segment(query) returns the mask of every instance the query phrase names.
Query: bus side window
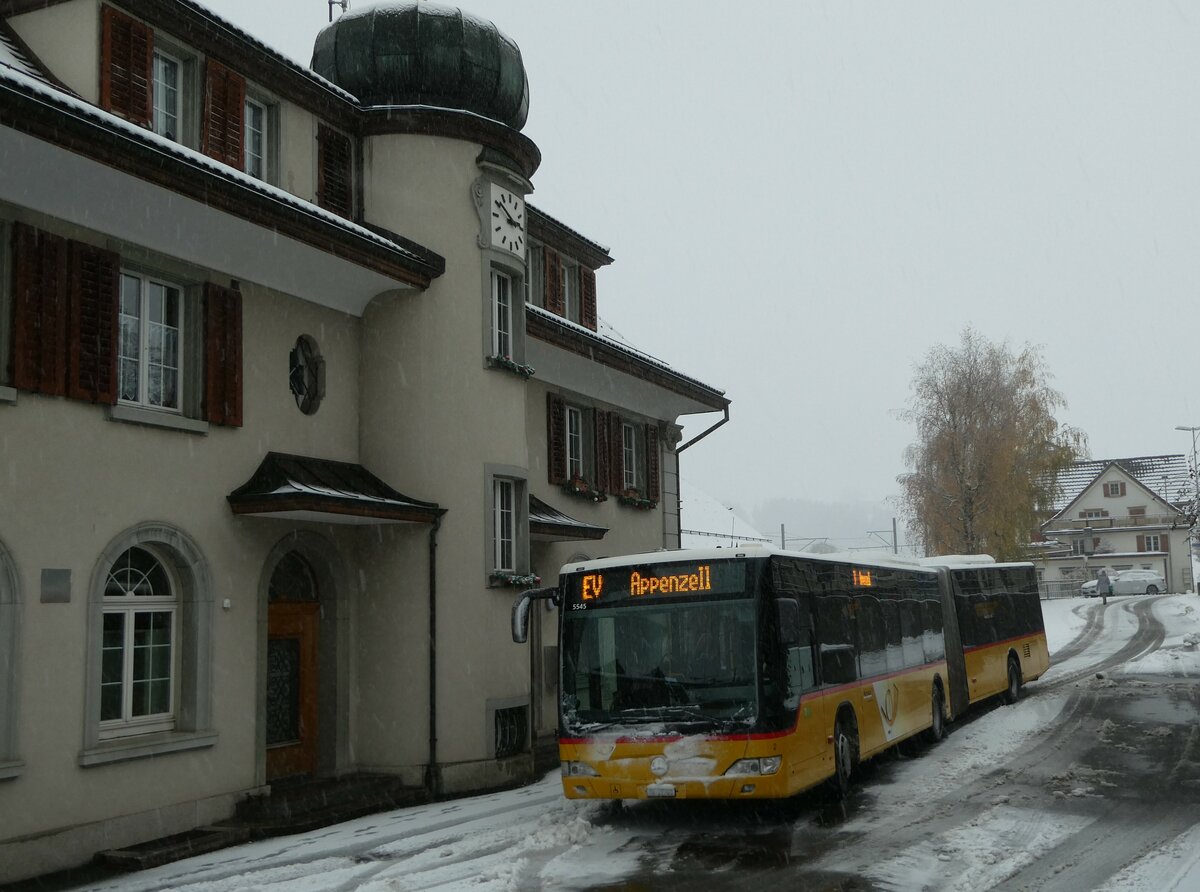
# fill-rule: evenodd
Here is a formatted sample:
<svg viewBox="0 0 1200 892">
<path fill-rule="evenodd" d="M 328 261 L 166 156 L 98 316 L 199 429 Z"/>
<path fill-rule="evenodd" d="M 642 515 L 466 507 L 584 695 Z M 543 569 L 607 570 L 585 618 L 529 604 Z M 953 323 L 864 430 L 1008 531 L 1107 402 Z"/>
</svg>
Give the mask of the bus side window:
<svg viewBox="0 0 1200 892">
<path fill-rule="evenodd" d="M 848 608 L 850 599 L 845 596 L 825 596 L 816 598 L 817 612 L 817 628 L 820 650 L 821 680 L 823 684 L 840 684 L 854 681 L 857 677 L 857 658 L 856 635 Z"/>
<path fill-rule="evenodd" d="M 779 598 L 776 603 L 780 639 L 784 649 L 786 662 L 786 689 L 784 703 L 785 708 L 792 710 L 798 707 L 801 693 L 815 687 L 815 679 L 810 622 L 802 616 L 798 600 L 791 598 Z"/>
<path fill-rule="evenodd" d="M 791 711 L 798 707 L 801 694 L 815 687 L 815 677 L 811 642 L 800 645 L 787 647 L 787 688 L 785 700 L 785 707 Z"/>
</svg>

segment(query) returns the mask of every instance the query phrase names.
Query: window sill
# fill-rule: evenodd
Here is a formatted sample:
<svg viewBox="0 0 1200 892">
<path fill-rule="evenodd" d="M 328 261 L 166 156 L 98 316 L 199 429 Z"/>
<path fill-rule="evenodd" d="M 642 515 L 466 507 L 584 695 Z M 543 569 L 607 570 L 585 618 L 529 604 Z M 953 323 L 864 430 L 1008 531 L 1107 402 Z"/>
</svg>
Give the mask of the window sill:
<svg viewBox="0 0 1200 892">
<path fill-rule="evenodd" d="M 209 429 L 208 422 L 156 410 L 127 405 L 115 405 L 109 408 L 109 420 L 170 429 L 206 435 Z"/>
<path fill-rule="evenodd" d="M 81 767 L 88 767 L 162 755 L 170 753 L 210 747 L 214 745 L 218 737 L 215 731 L 195 732 L 172 731 L 107 740 L 80 752 L 78 762 Z"/>
<path fill-rule="evenodd" d="M 0 763 L 0 781 L 16 778 L 22 774 L 24 770 L 24 761 L 12 761 L 10 762 L 4 762 Z"/>
<path fill-rule="evenodd" d="M 526 381 L 535 374 L 535 369 L 531 366 L 520 363 L 506 356 L 493 355 L 486 357 L 486 364 L 488 368 L 507 371 L 520 377 Z"/>
<path fill-rule="evenodd" d="M 0 386 L 0 403 L 6 403 L 15 405 L 17 402 L 17 391 L 15 388 L 6 386 Z"/>
</svg>

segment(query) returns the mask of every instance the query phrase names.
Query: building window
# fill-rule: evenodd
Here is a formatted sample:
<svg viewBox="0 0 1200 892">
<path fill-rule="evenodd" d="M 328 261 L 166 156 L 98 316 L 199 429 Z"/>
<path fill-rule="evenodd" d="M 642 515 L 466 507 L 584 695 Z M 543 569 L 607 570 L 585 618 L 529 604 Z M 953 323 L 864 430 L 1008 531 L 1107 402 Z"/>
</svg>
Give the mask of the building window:
<svg viewBox="0 0 1200 892">
<path fill-rule="evenodd" d="M 1105 509 L 1085 509 L 1080 511 L 1079 516 L 1083 519 L 1098 519 L 1108 517 L 1110 513 Z"/>
<path fill-rule="evenodd" d="M 320 122 L 318 126 L 318 166 L 317 205 L 345 218 L 350 218 L 353 212 L 354 166 L 354 148 L 350 137 Z"/>
<path fill-rule="evenodd" d="M 528 252 L 528 273 L 526 281 L 526 302 L 539 307 L 545 307 L 544 281 L 545 263 L 543 247 L 531 240 Z"/>
<path fill-rule="evenodd" d="M 491 276 L 493 336 L 492 343 L 493 356 L 511 358 L 513 354 L 512 280 L 507 274 L 492 270 Z"/>
<path fill-rule="evenodd" d="M 183 342 L 183 295 L 180 287 L 146 276 L 122 271 L 119 316 L 120 340 L 118 358 L 119 397 L 121 401 L 165 409 L 180 410 L 183 372 L 181 353 Z"/>
<path fill-rule="evenodd" d="M 1128 515 L 1131 517 L 1146 517 L 1146 506 L 1135 506 L 1128 509 Z"/>
<path fill-rule="evenodd" d="M 568 478 L 573 479 L 584 479 L 584 426 L 583 411 L 577 407 L 566 406 L 566 449 Z"/>
<path fill-rule="evenodd" d="M 153 55 L 153 116 L 152 125 L 154 133 L 172 140 L 180 141 L 180 130 L 182 75 L 183 66 L 180 60 L 156 48 Z"/>
<path fill-rule="evenodd" d="M 244 126 L 243 130 L 244 152 L 244 166 L 245 172 L 261 180 L 268 180 L 267 162 L 269 147 L 268 118 L 268 109 L 264 104 L 248 97 L 244 104 Z"/>
<path fill-rule="evenodd" d="M 623 482 L 626 490 L 638 490 L 638 469 L 639 461 L 637 439 L 637 431 L 633 425 L 628 423 L 622 423 L 622 456 Z"/>
<path fill-rule="evenodd" d="M 150 550 L 135 546 L 124 552 L 109 570 L 104 592 L 100 697 L 101 737 L 173 729 L 177 599 L 166 567 Z"/>
<path fill-rule="evenodd" d="M 516 571 L 516 486 L 514 480 L 497 478 L 493 484 L 493 506 L 494 570 L 499 571 L 512 572 Z"/>
<path fill-rule="evenodd" d="M 524 706 L 507 707 L 494 710 L 494 723 L 495 759 L 503 758 L 525 752 L 529 735 L 528 724 L 528 707 Z"/>
<path fill-rule="evenodd" d="M 1126 495 L 1126 484 L 1123 482 L 1108 482 L 1103 485 L 1104 497 L 1118 497 Z"/>
<path fill-rule="evenodd" d="M 1163 550 L 1162 545 L 1162 537 L 1157 534 L 1149 534 L 1139 538 L 1143 540 L 1143 547 L 1138 550 L 1145 552 L 1157 552 Z"/>
<path fill-rule="evenodd" d="M 561 263 L 560 270 L 560 284 L 562 299 L 565 309 L 565 316 L 568 320 L 578 323 L 580 319 L 579 292 L 577 285 L 577 267 L 564 259 Z"/>
<path fill-rule="evenodd" d="M 83 768 L 136 758 L 212 746 L 218 738 L 212 727 L 212 668 L 209 662 L 213 637 L 214 590 L 206 559 L 183 531 L 164 524 L 144 524 L 126 532 L 102 552 L 98 564 L 104 571 L 95 575 L 89 592 L 86 670 L 84 743 L 78 762 Z"/>
</svg>

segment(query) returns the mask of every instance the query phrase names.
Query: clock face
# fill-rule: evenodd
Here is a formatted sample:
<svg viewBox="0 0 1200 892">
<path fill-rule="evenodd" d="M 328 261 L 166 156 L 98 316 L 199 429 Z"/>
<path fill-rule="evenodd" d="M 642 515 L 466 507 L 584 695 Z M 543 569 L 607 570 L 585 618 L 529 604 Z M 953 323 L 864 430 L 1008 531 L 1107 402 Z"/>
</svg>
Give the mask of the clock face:
<svg viewBox="0 0 1200 892">
<path fill-rule="evenodd" d="M 490 195 L 491 202 L 488 208 L 491 234 L 491 244 L 521 256 L 525 255 L 525 202 L 517 195 L 492 183 Z"/>
</svg>

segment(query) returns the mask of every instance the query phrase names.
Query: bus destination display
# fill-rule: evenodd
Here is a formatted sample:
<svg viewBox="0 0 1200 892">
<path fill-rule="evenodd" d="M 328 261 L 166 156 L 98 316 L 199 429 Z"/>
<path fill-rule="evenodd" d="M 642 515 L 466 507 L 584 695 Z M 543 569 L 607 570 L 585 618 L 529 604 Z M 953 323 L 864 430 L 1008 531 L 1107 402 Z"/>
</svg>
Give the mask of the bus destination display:
<svg viewBox="0 0 1200 892">
<path fill-rule="evenodd" d="M 716 595 L 741 594 L 745 592 L 745 564 L 741 561 L 706 561 L 683 564 L 654 564 L 580 574 L 574 577 L 571 593 L 575 602 L 591 606 L 647 598 L 657 598 L 665 596 L 709 594 Z"/>
</svg>

